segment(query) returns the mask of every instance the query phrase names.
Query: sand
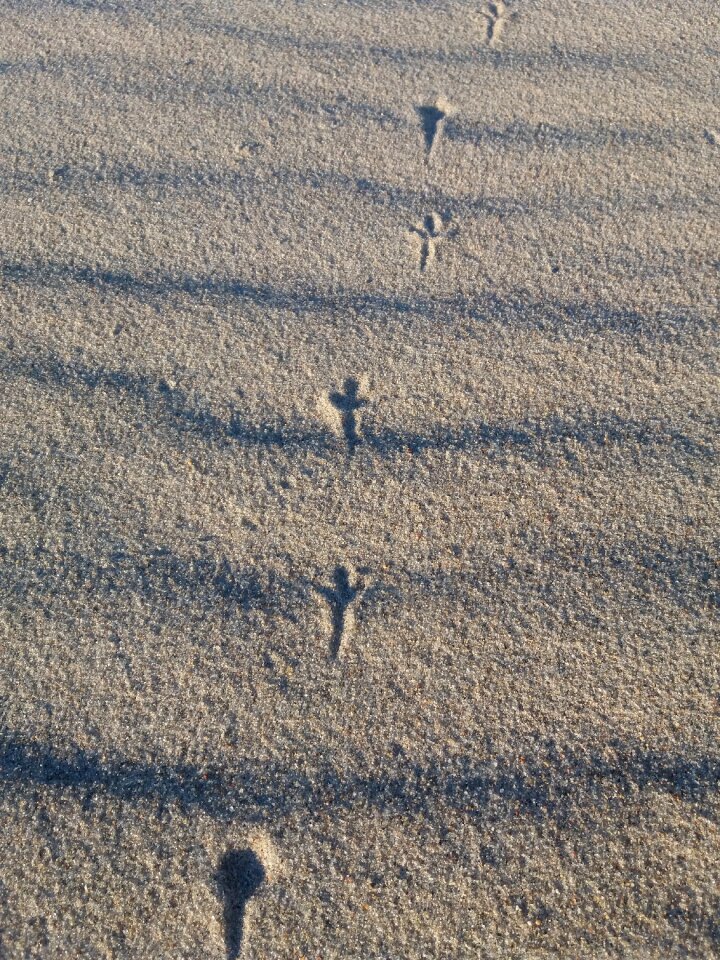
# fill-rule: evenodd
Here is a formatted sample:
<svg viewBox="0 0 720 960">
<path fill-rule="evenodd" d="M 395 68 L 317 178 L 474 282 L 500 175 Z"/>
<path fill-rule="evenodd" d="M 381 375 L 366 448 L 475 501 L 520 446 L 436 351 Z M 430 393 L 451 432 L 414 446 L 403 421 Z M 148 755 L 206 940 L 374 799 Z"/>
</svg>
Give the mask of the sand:
<svg viewBox="0 0 720 960">
<path fill-rule="evenodd" d="M 110 0 L 18 0 L 0 3 L 0 408 L 0 782 L 0 958 L 232 959 L 237 958 L 706 958 L 720 953 L 720 696 L 718 660 L 718 235 L 720 10 L 714 1 L 517 0 L 511 4 L 436 0 L 196 0 L 180 3 Z"/>
</svg>

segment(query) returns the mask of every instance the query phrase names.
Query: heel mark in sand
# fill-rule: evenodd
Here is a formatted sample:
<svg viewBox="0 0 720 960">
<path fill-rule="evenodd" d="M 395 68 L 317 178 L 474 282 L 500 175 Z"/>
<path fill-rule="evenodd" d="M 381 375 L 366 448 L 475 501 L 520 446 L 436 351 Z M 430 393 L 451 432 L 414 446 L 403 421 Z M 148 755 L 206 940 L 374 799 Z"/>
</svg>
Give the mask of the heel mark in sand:
<svg viewBox="0 0 720 960">
<path fill-rule="evenodd" d="M 500 0 L 496 0 L 496 2 L 488 2 L 481 14 L 485 20 L 486 24 L 486 39 L 489 46 L 494 47 L 498 45 L 501 41 L 502 36 L 509 22 L 515 18 L 515 14 L 508 9 L 508 4 Z"/>
<path fill-rule="evenodd" d="M 445 121 L 451 110 L 450 105 L 442 99 L 438 99 L 434 104 L 421 105 L 415 108 L 420 120 L 425 146 L 425 162 L 428 162 L 435 146 L 439 143 L 442 136 Z"/>
<path fill-rule="evenodd" d="M 367 405 L 368 399 L 364 396 L 365 388 L 363 381 L 353 378 L 347 378 L 344 383 L 342 391 L 337 391 L 327 394 L 322 405 L 342 431 L 348 447 L 348 452 L 351 456 L 361 441 L 360 424 L 362 408 Z"/>
<path fill-rule="evenodd" d="M 266 879 L 266 872 L 263 864 L 251 848 L 238 850 L 232 849 L 226 852 L 220 862 L 217 874 L 217 881 L 224 907 L 225 944 L 227 953 L 227 960 L 239 960 L 246 936 L 246 912 L 248 903 Z"/>
<path fill-rule="evenodd" d="M 432 213 L 425 216 L 421 222 L 410 229 L 409 233 L 420 238 L 419 273 L 425 273 L 429 263 L 435 258 L 437 242 L 455 236 L 458 230 L 448 228 L 443 222 L 442 217 L 436 213 Z"/>
<path fill-rule="evenodd" d="M 334 588 L 324 587 L 318 590 L 326 600 L 330 608 L 332 627 L 332 632 L 330 646 L 330 655 L 331 659 L 337 659 L 340 653 L 343 642 L 352 631 L 354 627 L 354 608 L 359 597 L 365 589 L 365 583 L 359 576 L 357 571 L 351 566 L 338 565 L 335 570 L 333 576 Z"/>
</svg>

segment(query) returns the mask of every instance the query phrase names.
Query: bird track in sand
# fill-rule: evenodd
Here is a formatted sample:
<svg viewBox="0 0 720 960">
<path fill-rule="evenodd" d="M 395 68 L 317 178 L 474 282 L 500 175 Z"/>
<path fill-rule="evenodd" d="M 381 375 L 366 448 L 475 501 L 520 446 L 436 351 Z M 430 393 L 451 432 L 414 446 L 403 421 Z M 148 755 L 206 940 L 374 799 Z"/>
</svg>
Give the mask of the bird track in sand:
<svg viewBox="0 0 720 960">
<path fill-rule="evenodd" d="M 232 849 L 227 851 L 220 861 L 216 877 L 219 892 L 223 905 L 223 922 L 227 960 L 239 960 L 246 939 L 247 927 L 246 911 L 249 901 L 258 891 L 266 879 L 265 867 L 253 849 L 247 848 L 242 850 Z"/>
<path fill-rule="evenodd" d="M 351 564 L 336 566 L 333 576 L 333 587 L 321 587 L 317 590 L 327 603 L 329 608 L 331 623 L 330 658 L 334 660 L 340 656 L 343 643 L 352 632 L 354 628 L 354 611 L 360 597 L 366 589 L 367 584 Z"/>
<path fill-rule="evenodd" d="M 361 411 L 369 402 L 367 395 L 367 381 L 363 378 L 348 377 L 344 382 L 342 390 L 331 391 L 321 397 L 318 404 L 321 412 L 337 434 L 343 436 L 347 445 L 348 453 L 351 457 L 362 440 L 361 425 Z"/>
<path fill-rule="evenodd" d="M 452 111 L 450 104 L 442 98 L 438 98 L 434 103 L 421 104 L 416 107 L 416 112 L 419 118 L 424 141 L 425 163 L 429 163 L 431 157 L 441 141 L 446 120 Z"/>
<path fill-rule="evenodd" d="M 508 9 L 508 4 L 500 0 L 496 2 L 488 2 L 481 14 L 485 21 L 486 27 L 486 40 L 488 45 L 494 48 L 500 44 L 508 23 L 515 19 L 516 14 Z"/>
<path fill-rule="evenodd" d="M 437 244 L 444 240 L 456 236 L 457 228 L 449 228 L 439 213 L 430 213 L 424 217 L 422 221 L 417 224 L 408 231 L 411 237 L 419 239 L 420 243 L 418 267 L 421 274 L 425 273 L 429 265 L 435 257 Z"/>
</svg>

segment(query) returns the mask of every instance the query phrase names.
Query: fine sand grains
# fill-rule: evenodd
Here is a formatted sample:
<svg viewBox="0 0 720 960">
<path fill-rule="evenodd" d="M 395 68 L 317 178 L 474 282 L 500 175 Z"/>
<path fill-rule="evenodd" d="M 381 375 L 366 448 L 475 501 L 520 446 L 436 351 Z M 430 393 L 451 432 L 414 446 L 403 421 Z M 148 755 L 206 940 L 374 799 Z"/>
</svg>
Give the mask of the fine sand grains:
<svg viewBox="0 0 720 960">
<path fill-rule="evenodd" d="M 0 3 L 0 204 L 0 958 L 121 958 L 130 960 L 623 958 L 714 957 L 720 952 L 717 494 L 718 9 L 714 2 L 315 0 L 148 2 L 141 0 L 8 0 Z"/>
</svg>

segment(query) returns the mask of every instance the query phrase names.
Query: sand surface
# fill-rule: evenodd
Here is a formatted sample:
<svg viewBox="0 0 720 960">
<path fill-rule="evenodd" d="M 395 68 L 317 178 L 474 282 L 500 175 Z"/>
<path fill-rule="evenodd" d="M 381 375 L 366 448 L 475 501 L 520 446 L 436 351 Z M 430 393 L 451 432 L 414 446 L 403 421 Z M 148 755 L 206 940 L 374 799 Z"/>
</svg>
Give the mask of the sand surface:
<svg viewBox="0 0 720 960">
<path fill-rule="evenodd" d="M 718 645 L 718 183 L 720 179 L 720 7 L 715 0 L 518 0 L 511 4 L 439 0 L 4 0 L 0 6 L 0 958 L 203 960 L 708 958 L 720 955 L 720 680 Z"/>
</svg>

